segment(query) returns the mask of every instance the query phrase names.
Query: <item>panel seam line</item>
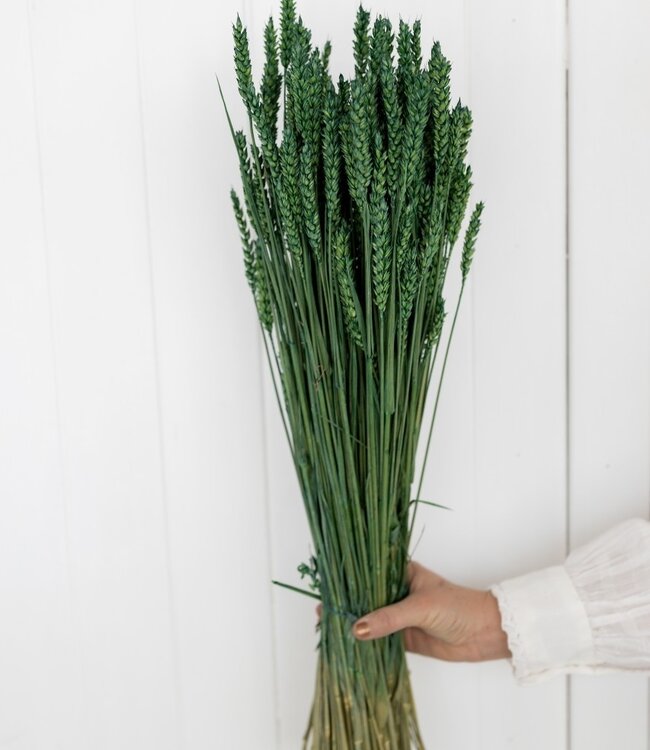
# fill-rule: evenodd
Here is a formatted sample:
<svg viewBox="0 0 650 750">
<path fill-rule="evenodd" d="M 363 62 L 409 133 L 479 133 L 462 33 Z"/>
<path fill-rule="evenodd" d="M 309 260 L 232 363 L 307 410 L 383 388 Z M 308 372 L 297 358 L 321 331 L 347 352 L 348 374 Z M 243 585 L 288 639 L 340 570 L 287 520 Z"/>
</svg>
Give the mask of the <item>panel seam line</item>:
<svg viewBox="0 0 650 750">
<path fill-rule="evenodd" d="M 144 121 L 144 109 L 142 87 L 142 71 L 137 6 L 137 0 L 133 0 L 133 14 L 137 86 L 137 98 L 139 119 L 142 168 L 144 214 L 151 311 L 156 410 L 158 425 L 158 448 L 160 467 L 161 495 L 164 531 L 166 577 L 171 649 L 174 708 L 174 724 L 176 732 L 175 745 L 180 749 L 184 745 L 182 690 L 181 679 L 178 626 L 176 612 L 171 559 L 171 536 L 169 502 L 165 464 L 165 447 L 160 368 L 159 341 L 159 331 L 155 291 L 148 169 Z"/>
</svg>

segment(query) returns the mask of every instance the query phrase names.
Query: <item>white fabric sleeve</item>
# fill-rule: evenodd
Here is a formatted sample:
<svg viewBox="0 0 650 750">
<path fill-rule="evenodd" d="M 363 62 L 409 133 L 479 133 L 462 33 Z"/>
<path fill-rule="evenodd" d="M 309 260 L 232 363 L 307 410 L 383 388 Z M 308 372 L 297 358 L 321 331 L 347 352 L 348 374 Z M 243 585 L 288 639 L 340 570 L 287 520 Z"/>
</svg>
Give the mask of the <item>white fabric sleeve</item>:
<svg viewBox="0 0 650 750">
<path fill-rule="evenodd" d="M 497 600 L 512 657 L 510 661 L 515 679 L 521 685 L 536 683 L 560 674 L 575 673 L 588 674 L 621 671 L 650 674 L 650 522 L 641 518 L 633 518 L 620 523 L 586 544 L 572 551 L 564 563 L 505 580 L 488 588 Z"/>
</svg>

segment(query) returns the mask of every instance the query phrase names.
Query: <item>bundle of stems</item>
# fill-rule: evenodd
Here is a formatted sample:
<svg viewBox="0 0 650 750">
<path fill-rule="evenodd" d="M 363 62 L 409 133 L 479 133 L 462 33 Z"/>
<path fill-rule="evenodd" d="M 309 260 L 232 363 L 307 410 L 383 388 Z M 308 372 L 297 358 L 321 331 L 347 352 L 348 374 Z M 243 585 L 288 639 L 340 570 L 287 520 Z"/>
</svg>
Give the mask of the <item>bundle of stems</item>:
<svg viewBox="0 0 650 750">
<path fill-rule="evenodd" d="M 354 78 L 333 82 L 328 70 L 331 45 L 313 47 L 310 31 L 296 13 L 295 0 L 283 0 L 278 34 L 271 16 L 264 31 L 265 62 L 259 91 L 253 81 L 248 36 L 239 16 L 233 26 L 235 67 L 238 87 L 248 115 L 248 134 L 234 128 L 220 89 L 239 163 L 244 198 L 230 191 L 242 243 L 246 276 L 254 297 L 275 391 L 306 510 L 314 553 L 298 570 L 310 580 L 311 595 L 322 600 L 316 688 L 302 747 L 320 750 L 403 750 L 424 747 L 419 730 L 401 633 L 367 643 L 354 639 L 349 625 L 366 612 L 401 599 L 407 594 L 406 566 L 413 527 L 446 360 L 477 237 L 483 204 L 477 202 L 466 226 L 460 261 L 461 282 L 443 362 L 417 491 L 412 499 L 417 449 L 425 405 L 447 312 L 443 292 L 448 266 L 466 211 L 473 173 L 465 162 L 472 123 L 471 111 L 459 101 L 451 107 L 450 64 L 436 41 L 426 65 L 421 62 L 421 23 L 400 21 L 395 34 L 389 20 L 378 15 L 371 27 L 370 14 L 359 5 L 354 28 Z"/>
</svg>

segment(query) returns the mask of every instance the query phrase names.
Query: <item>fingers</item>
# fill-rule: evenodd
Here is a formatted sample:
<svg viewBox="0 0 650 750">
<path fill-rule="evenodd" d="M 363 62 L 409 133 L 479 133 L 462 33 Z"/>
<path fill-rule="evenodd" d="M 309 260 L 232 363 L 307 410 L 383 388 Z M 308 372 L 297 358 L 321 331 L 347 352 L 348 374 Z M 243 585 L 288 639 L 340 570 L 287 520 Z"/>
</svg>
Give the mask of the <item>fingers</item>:
<svg viewBox="0 0 650 750">
<path fill-rule="evenodd" d="M 358 620 L 353 627 L 353 633 L 359 640 L 370 640 L 386 636 L 408 627 L 418 625 L 420 620 L 420 614 L 418 602 L 415 597 L 409 596 L 396 603 L 373 611 Z"/>
<path fill-rule="evenodd" d="M 404 633 L 404 642 L 406 650 L 412 653 L 447 661 L 453 661 L 458 660 L 454 655 L 454 650 L 446 643 L 436 638 L 429 635 L 418 628 L 407 628 Z"/>
<path fill-rule="evenodd" d="M 418 628 L 406 628 L 404 631 L 404 644 L 407 651 L 415 654 L 419 654 L 425 656 L 436 656 L 436 646 L 435 639 L 428 635 Z"/>
<path fill-rule="evenodd" d="M 353 627 L 353 633 L 359 640 L 370 640 L 386 636 L 408 627 L 417 626 L 422 618 L 418 599 L 411 594 L 399 602 L 376 610 L 357 620 Z M 410 587 L 412 586 L 418 571 L 422 567 L 416 562 L 410 560 L 407 566 L 407 579 Z M 322 618 L 322 604 L 318 604 L 315 609 L 318 620 Z"/>
</svg>

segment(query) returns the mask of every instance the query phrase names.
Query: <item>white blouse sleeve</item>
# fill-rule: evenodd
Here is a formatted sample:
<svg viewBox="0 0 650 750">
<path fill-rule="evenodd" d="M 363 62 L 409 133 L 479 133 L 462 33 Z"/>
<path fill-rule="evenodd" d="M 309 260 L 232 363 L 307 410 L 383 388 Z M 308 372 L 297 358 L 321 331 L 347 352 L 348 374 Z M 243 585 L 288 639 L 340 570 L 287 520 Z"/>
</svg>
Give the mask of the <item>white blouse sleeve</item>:
<svg viewBox="0 0 650 750">
<path fill-rule="evenodd" d="M 617 525 L 587 544 L 572 551 L 564 563 L 503 581 L 489 588 L 497 599 L 512 658 L 511 664 L 516 681 L 521 685 L 539 682 L 559 674 L 578 673 L 628 672 L 650 674 L 650 521 L 634 517 Z"/>
</svg>

